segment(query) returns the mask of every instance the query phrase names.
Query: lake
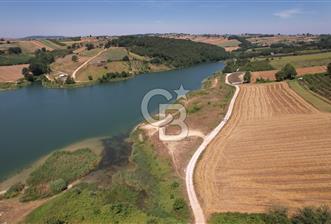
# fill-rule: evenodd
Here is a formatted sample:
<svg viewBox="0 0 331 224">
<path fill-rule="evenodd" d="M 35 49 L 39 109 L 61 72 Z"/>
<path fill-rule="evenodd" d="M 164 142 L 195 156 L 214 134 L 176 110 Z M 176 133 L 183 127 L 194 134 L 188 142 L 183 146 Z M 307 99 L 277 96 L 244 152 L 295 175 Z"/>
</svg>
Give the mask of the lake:
<svg viewBox="0 0 331 224">
<path fill-rule="evenodd" d="M 143 118 L 140 111 L 141 102 L 145 94 L 151 89 L 160 88 L 168 90 L 175 96 L 175 92 L 182 84 L 186 90 L 194 90 L 200 88 L 202 81 L 215 72 L 223 68 L 223 62 L 197 65 L 184 69 L 164 72 L 143 74 L 131 79 L 123 81 L 74 89 L 49 89 L 36 85 L 13 91 L 0 92 L 0 180 L 5 177 L 35 161 L 42 156 L 70 144 L 84 139 L 102 136 L 114 136 L 128 134 Z M 157 112 L 158 104 L 167 102 L 161 97 L 154 97 L 149 106 L 150 111 Z"/>
</svg>

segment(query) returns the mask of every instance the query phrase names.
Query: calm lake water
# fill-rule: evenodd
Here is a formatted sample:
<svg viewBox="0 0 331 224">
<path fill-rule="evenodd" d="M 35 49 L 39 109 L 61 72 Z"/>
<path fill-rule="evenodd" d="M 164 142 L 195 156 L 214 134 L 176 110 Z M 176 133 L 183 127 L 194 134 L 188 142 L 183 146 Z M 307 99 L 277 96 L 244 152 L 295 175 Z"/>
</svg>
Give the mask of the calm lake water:
<svg viewBox="0 0 331 224">
<path fill-rule="evenodd" d="M 162 88 L 172 92 L 179 88 L 181 84 L 188 90 L 198 89 L 204 79 L 224 67 L 222 62 L 199 65 L 184 69 L 153 74 L 143 74 L 129 80 L 106 84 L 74 89 L 49 89 L 38 86 L 32 86 L 14 91 L 0 92 L 0 179 L 26 166 L 46 154 L 52 151 L 81 140 L 101 136 L 115 136 L 129 133 L 133 127 L 143 120 L 140 110 L 141 101 L 148 91 L 155 88 Z M 149 106 L 150 111 L 155 111 L 159 103 L 165 103 L 164 98 L 154 97 Z"/>
</svg>

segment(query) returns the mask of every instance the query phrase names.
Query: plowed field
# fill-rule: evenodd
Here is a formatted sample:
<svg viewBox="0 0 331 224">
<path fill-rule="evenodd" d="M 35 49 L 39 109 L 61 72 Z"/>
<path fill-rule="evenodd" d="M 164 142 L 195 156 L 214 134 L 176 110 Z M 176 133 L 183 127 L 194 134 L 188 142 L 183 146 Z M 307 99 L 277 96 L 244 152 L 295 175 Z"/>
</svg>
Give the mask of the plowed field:
<svg viewBox="0 0 331 224">
<path fill-rule="evenodd" d="M 195 176 L 195 182 L 198 194 L 204 210 L 207 216 L 215 212 L 237 211 L 242 212 L 264 212 L 269 206 L 280 205 L 289 207 L 291 211 L 299 207 L 311 205 L 331 204 L 331 114 L 320 112 L 302 99 L 284 83 L 273 83 L 271 84 L 245 85 L 240 87 L 240 92 L 231 118 L 222 131 L 206 150 L 197 166 Z"/>
</svg>

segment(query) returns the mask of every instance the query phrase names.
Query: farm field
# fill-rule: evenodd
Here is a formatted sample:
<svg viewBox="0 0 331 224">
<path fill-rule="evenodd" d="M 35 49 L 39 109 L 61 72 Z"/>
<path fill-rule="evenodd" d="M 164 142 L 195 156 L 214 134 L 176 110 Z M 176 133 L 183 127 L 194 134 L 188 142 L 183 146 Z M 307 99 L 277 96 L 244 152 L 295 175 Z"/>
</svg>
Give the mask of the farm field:
<svg viewBox="0 0 331 224">
<path fill-rule="evenodd" d="M 274 35 L 276 36 L 268 37 L 256 37 L 248 38 L 248 42 L 249 41 L 254 44 L 258 44 L 262 46 L 270 46 L 271 44 L 280 43 L 292 43 L 300 41 L 307 42 L 313 41 L 317 39 L 317 36 L 311 36 L 293 35 Z"/>
<path fill-rule="evenodd" d="M 320 66 L 327 65 L 331 60 L 331 52 L 327 52 L 325 53 L 309 54 L 305 55 L 291 56 L 278 57 L 274 57 L 273 60 L 270 60 L 270 64 L 276 69 L 280 69 L 288 63 L 292 64 L 296 67 L 303 67 Z"/>
<path fill-rule="evenodd" d="M 64 49 L 65 47 L 66 46 L 61 46 L 57 44 L 50 40 L 44 39 L 45 40 L 40 40 L 39 42 L 51 49 L 55 50 L 56 49 Z"/>
<path fill-rule="evenodd" d="M 331 101 L 328 101 L 328 99 L 309 90 L 309 88 L 304 87 L 304 85 L 298 83 L 303 81 L 295 80 L 289 80 L 288 83 L 291 89 L 292 89 L 299 95 L 312 105 L 317 108 L 321 111 L 327 112 L 331 112 Z"/>
<path fill-rule="evenodd" d="M 309 74 L 314 74 L 325 73 L 327 70 L 326 66 L 314 66 L 310 67 L 296 68 L 297 74 L 299 76 L 301 76 Z M 251 81 L 251 82 L 255 83 L 256 81 L 256 79 L 261 78 L 271 80 L 271 81 L 276 80 L 275 74 L 279 71 L 277 70 L 271 70 L 269 71 L 264 71 L 252 72 Z"/>
<path fill-rule="evenodd" d="M 308 89 L 327 99 L 331 102 L 331 76 L 326 74 L 319 74 L 317 75 L 307 75 L 302 78 L 303 79 L 298 80 L 299 84 Z"/>
<path fill-rule="evenodd" d="M 4 66 L 0 66 L 0 83 L 3 82 L 14 82 L 18 80 L 19 79 L 23 78 L 22 72 L 22 68 L 30 66 L 27 64 L 22 64 L 20 65 Z"/>
<path fill-rule="evenodd" d="M 233 115 L 226 126 L 206 150 L 197 166 L 195 176 L 196 189 L 207 217 L 214 213 L 232 211 L 253 213 L 258 212 L 264 212 L 269 208 L 275 205 L 287 206 L 292 211 L 299 207 L 325 204 L 330 205 L 331 185 L 331 156 L 330 152 L 331 139 L 329 135 L 331 128 L 331 114 L 320 112 L 291 90 L 286 82 L 278 83 L 255 85 L 242 85 L 234 110 Z"/>
</svg>

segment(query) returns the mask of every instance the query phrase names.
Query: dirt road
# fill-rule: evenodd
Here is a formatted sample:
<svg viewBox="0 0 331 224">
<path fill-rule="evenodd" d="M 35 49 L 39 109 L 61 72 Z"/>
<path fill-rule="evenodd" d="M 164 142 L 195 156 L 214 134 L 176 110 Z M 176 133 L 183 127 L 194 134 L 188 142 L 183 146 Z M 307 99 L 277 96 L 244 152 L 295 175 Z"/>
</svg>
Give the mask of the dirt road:
<svg viewBox="0 0 331 224">
<path fill-rule="evenodd" d="M 208 147 L 205 151 L 197 165 L 194 179 L 197 191 L 204 212 L 207 218 L 213 213 L 233 211 L 244 212 L 263 212 L 268 208 L 275 205 L 287 206 L 292 211 L 299 207 L 312 205 L 331 204 L 331 140 L 330 136 L 331 128 L 331 114 L 320 112 L 305 101 L 289 88 L 287 83 L 272 83 L 270 84 L 246 85 L 241 86 L 239 95 L 235 105 L 233 115 L 222 131 Z"/>
<path fill-rule="evenodd" d="M 231 101 L 226 115 L 221 123 L 211 132 L 205 137 L 203 142 L 195 152 L 192 157 L 186 169 L 186 175 L 185 179 L 186 183 L 186 188 L 188 195 L 190 203 L 190 205 L 194 215 L 195 223 L 205 223 L 206 221 L 205 216 L 198 199 L 195 190 L 193 178 L 196 165 L 201 155 L 204 151 L 206 148 L 222 129 L 230 117 L 231 116 L 234 105 L 239 92 L 239 88 L 240 87 L 236 86 L 236 91 Z M 228 80 L 229 75 L 227 75 L 226 78 L 226 84 L 230 84 Z"/>
<path fill-rule="evenodd" d="M 76 79 L 76 75 L 78 71 L 84 67 L 90 62 L 97 57 L 107 50 L 108 49 L 104 49 L 97 54 L 89 59 L 81 65 L 76 69 L 74 71 L 72 74 L 72 77 L 75 81 Z"/>
</svg>

